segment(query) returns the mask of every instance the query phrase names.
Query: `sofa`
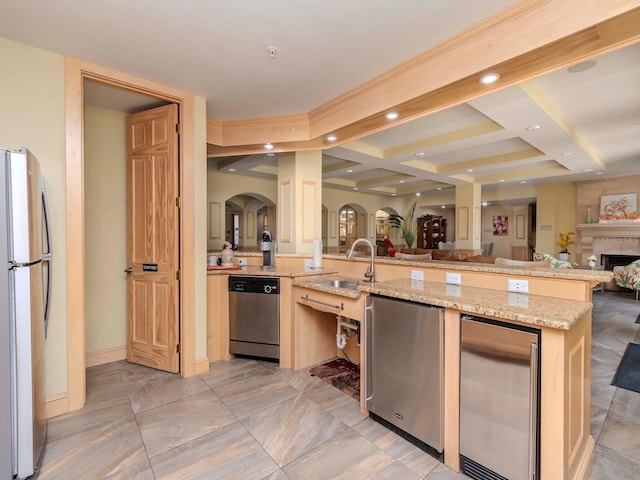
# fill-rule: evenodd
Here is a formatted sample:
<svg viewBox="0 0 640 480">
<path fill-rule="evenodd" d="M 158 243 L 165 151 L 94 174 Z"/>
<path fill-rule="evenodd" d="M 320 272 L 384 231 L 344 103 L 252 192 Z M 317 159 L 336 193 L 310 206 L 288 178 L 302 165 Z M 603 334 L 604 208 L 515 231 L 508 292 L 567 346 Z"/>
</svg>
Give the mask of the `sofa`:
<svg viewBox="0 0 640 480">
<path fill-rule="evenodd" d="M 434 249 L 412 248 L 403 247 L 396 254 L 395 258 L 411 260 L 436 260 L 459 261 L 473 261 L 468 259 L 480 256 L 482 252 L 481 249 L 456 249 L 450 250 Z M 493 263 L 493 261 L 486 261 L 483 263 Z M 428 259 L 427 254 L 432 257 Z"/>
</svg>

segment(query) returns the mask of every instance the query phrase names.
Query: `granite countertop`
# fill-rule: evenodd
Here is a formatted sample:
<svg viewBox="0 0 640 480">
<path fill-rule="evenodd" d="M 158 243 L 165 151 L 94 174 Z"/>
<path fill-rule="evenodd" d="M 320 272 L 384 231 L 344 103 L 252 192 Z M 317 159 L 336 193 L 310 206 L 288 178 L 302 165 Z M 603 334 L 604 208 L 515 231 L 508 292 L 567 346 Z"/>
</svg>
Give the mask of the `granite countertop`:
<svg viewBox="0 0 640 480">
<path fill-rule="evenodd" d="M 316 278 L 310 278 L 297 279 L 293 281 L 294 286 L 297 286 L 310 289 L 350 298 L 358 298 L 362 295 L 359 289 L 351 289 L 334 287 L 323 282 L 334 280 L 342 280 L 357 283 L 359 288 L 364 282 L 358 279 L 342 276 L 326 276 L 328 277 Z"/>
<path fill-rule="evenodd" d="M 208 270 L 207 275 L 218 275 L 222 274 L 229 275 L 243 275 L 258 276 L 281 277 L 302 277 L 333 274 L 339 273 L 334 269 L 322 269 L 318 270 L 299 268 L 289 268 L 278 266 L 276 262 L 276 266 L 271 269 L 262 270 L 260 266 L 244 266 L 239 269 L 232 269 Z"/>
<path fill-rule="evenodd" d="M 543 296 L 504 292 L 474 287 L 451 285 L 440 283 L 418 281 L 407 279 L 370 283 L 362 282 L 358 288 L 363 292 L 454 309 L 471 314 L 483 315 L 520 322 L 526 324 L 568 330 L 587 312 L 592 309 L 591 303 L 581 301 L 552 298 Z"/>
</svg>

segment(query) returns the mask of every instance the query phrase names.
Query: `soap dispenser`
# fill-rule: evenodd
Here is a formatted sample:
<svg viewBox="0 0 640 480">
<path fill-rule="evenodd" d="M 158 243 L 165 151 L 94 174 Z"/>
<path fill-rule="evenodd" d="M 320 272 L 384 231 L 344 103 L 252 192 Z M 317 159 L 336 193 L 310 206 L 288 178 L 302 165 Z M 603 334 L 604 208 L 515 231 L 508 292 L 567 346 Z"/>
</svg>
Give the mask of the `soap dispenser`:
<svg viewBox="0 0 640 480">
<path fill-rule="evenodd" d="M 221 253 L 221 265 L 224 267 L 228 267 L 233 266 L 234 254 L 231 244 L 228 242 L 224 242 L 223 249 Z"/>
</svg>

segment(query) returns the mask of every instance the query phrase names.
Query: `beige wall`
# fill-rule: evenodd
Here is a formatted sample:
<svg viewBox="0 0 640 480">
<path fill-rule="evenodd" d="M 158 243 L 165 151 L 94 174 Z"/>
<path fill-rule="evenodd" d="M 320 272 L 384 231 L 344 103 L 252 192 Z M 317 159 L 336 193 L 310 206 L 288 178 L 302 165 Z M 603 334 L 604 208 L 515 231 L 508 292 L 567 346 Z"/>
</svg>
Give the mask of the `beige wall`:
<svg viewBox="0 0 640 480">
<path fill-rule="evenodd" d="M 31 150 L 40 161 L 47 189 L 52 223 L 53 261 L 53 281 L 51 315 L 45 352 L 47 369 L 46 382 L 46 395 L 49 399 L 65 396 L 67 391 L 67 359 L 66 216 L 65 170 L 66 166 L 65 133 L 65 65 L 63 56 L 10 41 L 0 37 L 0 61 L 4 66 L 0 80 L 0 145 L 6 148 L 25 146 Z M 198 237 L 194 250 L 196 255 L 202 258 L 202 266 L 206 257 L 205 230 L 206 220 L 206 110 L 204 98 L 196 97 L 195 108 L 195 150 L 196 154 L 195 177 L 195 233 Z M 203 267 L 202 272 L 196 273 L 195 286 L 196 293 L 195 306 L 195 360 L 206 357 L 206 272 Z M 94 247 L 88 238 L 87 252 Z M 93 235 L 93 231 L 87 231 L 88 237 Z M 85 184 L 85 195 L 90 187 Z M 97 347 L 92 338 L 92 348 Z"/>
<path fill-rule="evenodd" d="M 576 218 L 576 185 L 571 183 L 558 183 L 537 186 L 536 245 L 536 251 L 546 253 L 556 256 L 560 248 L 555 244 L 559 238 L 559 233 L 575 232 Z M 575 253 L 575 244 L 569 247 L 569 253 Z M 573 262 L 579 260 L 573 257 L 569 259 Z"/>
<path fill-rule="evenodd" d="M 640 176 L 636 175 L 634 176 L 626 176 L 609 179 L 605 182 L 601 181 L 593 181 L 577 183 L 577 223 L 585 223 L 586 220 L 587 208 L 591 209 L 592 222 L 597 224 L 600 207 L 600 198 L 604 195 L 629 194 L 636 194 L 640 199 Z"/>
<path fill-rule="evenodd" d="M 85 161 L 84 175 L 85 179 L 86 285 L 86 354 L 109 348 L 126 346 L 127 304 L 126 275 L 123 271 L 126 267 L 126 237 L 127 233 L 126 214 L 126 113 L 85 105 L 84 133 Z"/>
<path fill-rule="evenodd" d="M 0 145 L 6 148 L 16 148 L 24 146 L 31 150 L 39 160 L 46 185 L 52 224 L 53 262 L 53 277 L 51 314 L 46 345 L 46 393 L 48 397 L 66 392 L 67 379 L 66 278 L 65 153 L 65 113 L 64 60 L 62 56 L 0 38 L 0 62 L 3 66 L 0 78 Z"/>
</svg>

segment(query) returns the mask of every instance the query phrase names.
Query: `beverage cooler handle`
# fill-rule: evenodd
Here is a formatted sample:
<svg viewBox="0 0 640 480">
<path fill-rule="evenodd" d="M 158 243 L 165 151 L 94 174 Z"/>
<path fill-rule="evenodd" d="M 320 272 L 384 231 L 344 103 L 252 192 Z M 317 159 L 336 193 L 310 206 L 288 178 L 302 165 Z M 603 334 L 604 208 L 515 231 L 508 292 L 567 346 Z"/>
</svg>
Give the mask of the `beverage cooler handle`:
<svg viewBox="0 0 640 480">
<path fill-rule="evenodd" d="M 44 178 L 41 178 L 41 191 L 46 242 L 45 248 L 43 254 L 43 263 L 47 262 L 47 284 L 45 298 L 44 325 L 45 338 L 47 337 L 47 333 L 50 313 L 52 281 L 52 249 L 51 230 L 48 204 L 44 182 Z"/>
<path fill-rule="evenodd" d="M 530 410 L 529 417 L 530 421 L 529 458 L 529 479 L 536 480 L 535 474 L 537 461 L 537 423 L 538 401 L 538 347 L 537 343 L 531 342 L 530 361 Z"/>
<path fill-rule="evenodd" d="M 364 327 L 365 337 L 365 376 L 364 380 L 365 394 L 365 408 L 369 409 L 370 407 L 373 395 L 372 388 L 372 379 L 373 337 L 372 339 L 373 333 L 372 326 L 374 311 L 374 306 L 369 296 L 366 301 L 371 303 L 365 305 L 365 323 Z"/>
</svg>

